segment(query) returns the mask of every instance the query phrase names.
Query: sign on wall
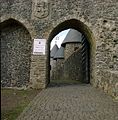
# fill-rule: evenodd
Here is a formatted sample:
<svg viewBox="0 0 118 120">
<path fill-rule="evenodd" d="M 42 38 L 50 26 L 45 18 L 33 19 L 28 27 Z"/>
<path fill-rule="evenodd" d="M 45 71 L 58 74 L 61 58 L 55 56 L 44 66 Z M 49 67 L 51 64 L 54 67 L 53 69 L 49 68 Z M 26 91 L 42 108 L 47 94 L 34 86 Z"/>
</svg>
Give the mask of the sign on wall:
<svg viewBox="0 0 118 120">
<path fill-rule="evenodd" d="M 33 50 L 33 54 L 36 55 L 45 55 L 45 51 L 46 39 L 34 39 Z"/>
</svg>

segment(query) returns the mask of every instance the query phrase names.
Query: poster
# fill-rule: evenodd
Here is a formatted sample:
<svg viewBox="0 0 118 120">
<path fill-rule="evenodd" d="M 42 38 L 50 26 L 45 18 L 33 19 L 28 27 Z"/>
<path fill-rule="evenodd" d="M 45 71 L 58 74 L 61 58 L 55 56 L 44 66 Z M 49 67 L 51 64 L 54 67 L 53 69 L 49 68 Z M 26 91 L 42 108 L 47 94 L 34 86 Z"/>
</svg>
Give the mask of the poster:
<svg viewBox="0 0 118 120">
<path fill-rule="evenodd" d="M 45 55 L 45 51 L 46 39 L 34 39 L 33 50 L 33 54 L 36 55 Z"/>
</svg>

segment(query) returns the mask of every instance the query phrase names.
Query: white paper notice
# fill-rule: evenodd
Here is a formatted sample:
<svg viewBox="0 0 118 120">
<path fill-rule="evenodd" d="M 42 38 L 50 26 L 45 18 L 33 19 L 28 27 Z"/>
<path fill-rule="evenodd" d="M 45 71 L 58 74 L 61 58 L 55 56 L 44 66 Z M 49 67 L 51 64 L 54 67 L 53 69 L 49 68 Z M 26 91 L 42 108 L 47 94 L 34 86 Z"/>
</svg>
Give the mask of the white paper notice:
<svg viewBox="0 0 118 120">
<path fill-rule="evenodd" d="M 33 50 L 33 54 L 36 55 L 45 55 L 45 51 L 46 39 L 34 39 Z"/>
</svg>

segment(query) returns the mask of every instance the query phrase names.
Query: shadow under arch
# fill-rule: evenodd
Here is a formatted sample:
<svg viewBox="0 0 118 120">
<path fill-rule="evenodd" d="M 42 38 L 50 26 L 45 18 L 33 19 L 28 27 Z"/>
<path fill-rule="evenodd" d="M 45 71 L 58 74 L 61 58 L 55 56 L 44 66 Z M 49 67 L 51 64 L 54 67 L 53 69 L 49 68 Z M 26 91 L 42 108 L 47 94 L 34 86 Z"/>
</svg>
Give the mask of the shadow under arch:
<svg viewBox="0 0 118 120">
<path fill-rule="evenodd" d="M 86 25 L 82 22 L 76 19 L 69 19 L 71 20 L 67 20 L 61 23 L 54 28 L 50 34 L 47 42 L 47 60 L 46 67 L 47 67 L 46 71 L 47 75 L 46 73 L 46 78 L 48 85 L 50 82 L 50 44 L 53 38 L 60 32 L 64 30 L 69 29 L 71 28 L 76 30 L 82 33 L 87 39 L 89 43 L 90 51 L 89 50 L 90 54 L 89 52 L 90 58 L 89 62 L 90 66 L 90 83 L 93 84 L 93 82 L 95 79 L 95 73 L 94 69 L 95 65 L 95 56 L 96 46 L 96 42 L 92 32 L 87 25 Z"/>
<path fill-rule="evenodd" d="M 30 34 L 30 33 L 25 25 L 19 21 L 13 18 L 10 18 L 5 20 L 1 22 L 0 23 L 0 27 L 1 29 L 7 26 L 8 25 L 12 25 L 16 24 L 24 27 L 29 33 Z M 30 35 L 30 36 L 31 36 L 32 35 Z"/>
<path fill-rule="evenodd" d="M 1 60 L 2 64 L 1 69 L 2 67 L 1 76 L 1 86 L 4 87 L 18 87 L 27 86 L 30 78 L 30 63 L 32 44 L 32 39 L 30 34 L 27 28 L 20 22 L 19 21 L 12 18 L 10 18 L 0 23 L 1 33 L 1 53 L 2 55 Z"/>
</svg>

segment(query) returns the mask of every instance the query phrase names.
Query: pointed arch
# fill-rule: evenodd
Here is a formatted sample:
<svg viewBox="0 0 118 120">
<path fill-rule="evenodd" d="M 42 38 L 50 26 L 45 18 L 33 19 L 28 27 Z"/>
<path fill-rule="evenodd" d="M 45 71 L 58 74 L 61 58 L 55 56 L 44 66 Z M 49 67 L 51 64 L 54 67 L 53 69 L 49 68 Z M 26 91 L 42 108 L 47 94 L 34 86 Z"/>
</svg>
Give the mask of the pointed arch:
<svg viewBox="0 0 118 120">
<path fill-rule="evenodd" d="M 13 24 L 17 24 L 22 26 L 28 31 L 27 27 L 22 23 L 20 21 L 13 18 L 9 18 L 5 20 L 1 22 L 0 21 L 0 25 L 1 29 L 7 26 L 8 25 Z M 30 34 L 30 33 L 29 32 L 29 34 Z"/>
<path fill-rule="evenodd" d="M 64 30 L 69 29 L 71 28 L 76 30 L 80 32 L 86 37 L 90 47 L 90 61 L 89 59 L 90 63 L 90 83 L 94 82 L 92 81 L 95 80 L 95 56 L 96 46 L 96 42 L 94 36 L 92 32 L 87 25 L 79 20 L 75 19 L 69 19 L 71 20 L 66 20 L 63 22 L 62 22 L 55 27 L 51 32 L 49 35 L 49 37 L 47 43 L 47 64 L 46 62 L 47 66 L 46 64 L 47 69 L 47 73 L 46 76 L 48 84 L 50 82 L 49 77 L 50 79 L 49 67 L 50 69 L 50 44 L 52 39 L 60 32 Z"/>
<path fill-rule="evenodd" d="M 1 85 L 4 87 L 18 87 L 27 86 L 29 82 L 30 74 L 30 62 L 31 54 L 32 40 L 31 36 L 27 28 L 20 22 L 14 19 L 10 18 L 10 19 L 4 21 L 0 23 L 1 31 L 1 66 L 2 64 L 1 69 L 2 67 L 1 76 Z"/>
<path fill-rule="evenodd" d="M 21 25 L 25 27 L 28 31 L 30 34 L 32 39 L 35 37 L 36 33 L 35 28 L 32 24 L 32 23 L 28 21 L 28 20 L 23 18 L 20 16 L 21 17 L 17 16 L 14 16 L 7 14 L 3 16 L 1 16 L 0 26 L 2 27 L 4 24 L 5 22 L 5 24 L 10 21 L 12 21 L 16 22 Z"/>
</svg>

